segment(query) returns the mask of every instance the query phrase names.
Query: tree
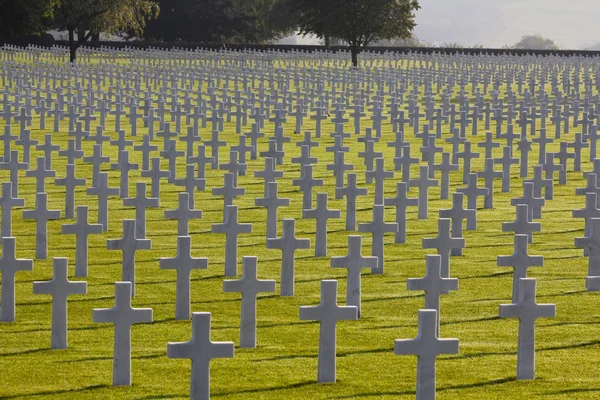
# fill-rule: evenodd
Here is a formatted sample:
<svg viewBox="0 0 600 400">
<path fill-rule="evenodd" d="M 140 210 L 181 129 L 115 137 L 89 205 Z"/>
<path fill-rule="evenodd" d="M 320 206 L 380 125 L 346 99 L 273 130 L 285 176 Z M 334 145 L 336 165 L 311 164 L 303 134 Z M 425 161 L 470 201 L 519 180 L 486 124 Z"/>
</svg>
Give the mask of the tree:
<svg viewBox="0 0 600 400">
<path fill-rule="evenodd" d="M 358 67 L 358 54 L 363 51 L 366 46 L 375 41 L 387 39 L 398 39 L 409 38 L 416 24 L 414 12 L 420 8 L 417 0 L 291 0 L 295 2 L 301 32 L 305 34 L 313 34 L 321 38 L 329 36 L 339 38 L 347 42 L 351 49 L 353 66 Z"/>
<path fill-rule="evenodd" d="M 514 45 L 514 48 L 518 49 L 539 50 L 558 50 L 558 46 L 551 39 L 543 37 L 542 35 L 537 34 L 535 35 L 527 35 L 523 36 L 519 42 Z"/>
<path fill-rule="evenodd" d="M 141 35 L 148 20 L 157 17 L 159 10 L 158 4 L 152 0 L 55 0 L 54 12 L 56 28 L 68 31 L 71 62 L 75 61 L 77 49 L 92 36 L 103 32 L 107 34 L 115 34 L 127 32 L 133 32 Z"/>
<path fill-rule="evenodd" d="M 400 39 L 395 38 L 393 39 L 386 39 L 377 41 L 370 44 L 369 46 L 390 47 L 399 47 L 410 48 L 425 47 L 426 43 L 421 42 L 414 34 L 409 37 Z"/>
<path fill-rule="evenodd" d="M 149 22 L 144 32 L 144 38 L 168 42 L 183 41 L 217 44 L 246 43 L 264 43 L 280 38 L 293 31 L 295 24 L 288 2 L 281 0 L 159 0 L 161 10 L 161 14 L 156 20 Z"/>
<path fill-rule="evenodd" d="M 49 28 L 52 18 L 52 0 L 0 0 L 0 36 L 17 36 L 43 33 Z"/>
</svg>

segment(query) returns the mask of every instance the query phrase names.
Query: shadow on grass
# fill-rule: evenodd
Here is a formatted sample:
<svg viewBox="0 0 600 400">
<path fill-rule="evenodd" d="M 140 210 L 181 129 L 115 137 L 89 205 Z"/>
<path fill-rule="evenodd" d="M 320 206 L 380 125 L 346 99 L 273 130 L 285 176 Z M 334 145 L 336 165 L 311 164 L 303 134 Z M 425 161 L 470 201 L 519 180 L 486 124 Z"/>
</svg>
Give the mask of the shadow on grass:
<svg viewBox="0 0 600 400">
<path fill-rule="evenodd" d="M 105 384 L 98 384 L 77 389 L 53 390 L 44 391 L 24 394 L 9 395 L 5 396 L 0 396 L 0 400 L 14 399 L 21 398 L 27 398 L 41 396 L 61 395 L 66 394 L 84 392 L 90 390 L 102 389 L 106 388 L 110 388 L 112 386 Z"/>
<path fill-rule="evenodd" d="M 101 301 L 105 300 L 114 299 L 114 296 L 90 297 L 83 296 L 78 298 L 69 299 L 69 303 L 78 302 L 86 302 Z M 43 305 L 52 304 L 52 299 L 47 301 L 31 302 L 25 302 L 17 303 L 17 306 L 30 306 Z M 114 283 L 111 283 L 111 286 L 114 286 Z"/>
<path fill-rule="evenodd" d="M 393 354 L 394 349 L 393 348 L 373 349 L 362 350 L 343 352 L 338 352 L 336 356 L 339 358 L 342 357 L 347 357 L 356 355 L 367 354 L 371 354 L 386 353 Z M 318 358 L 318 353 L 312 354 L 301 354 L 280 356 L 269 358 L 254 360 L 251 362 L 264 362 L 286 360 L 306 358 Z"/>
<path fill-rule="evenodd" d="M 600 392 L 600 388 L 574 388 L 572 389 L 567 389 L 559 391 L 551 392 L 544 394 L 549 396 L 556 395 L 564 395 L 568 394 L 585 393 L 596 392 Z"/>
<path fill-rule="evenodd" d="M 508 377 L 510 378 L 505 378 L 492 380 L 488 381 L 469 384 L 460 385 L 448 386 L 437 388 L 437 392 L 452 390 L 456 390 L 476 388 L 498 385 L 515 381 L 517 380 L 513 377 Z M 356 398 L 369 397 L 392 396 L 414 395 L 416 391 L 411 390 L 407 391 L 400 391 L 376 392 L 360 393 L 353 395 L 337 397 L 335 398 Z"/>
<path fill-rule="evenodd" d="M 551 323 L 540 325 L 536 328 L 557 327 L 561 326 L 580 325 L 593 325 L 600 324 L 600 321 L 591 321 L 579 322 L 573 321 L 575 322 L 563 322 Z"/>
<path fill-rule="evenodd" d="M 551 297 L 557 297 L 574 295 L 586 293 L 588 293 L 588 291 L 586 290 L 581 290 L 577 291 L 573 291 L 560 293 L 545 295 L 541 295 L 537 296 L 540 298 Z"/>
<path fill-rule="evenodd" d="M 176 279 L 172 280 L 148 281 L 135 282 L 136 286 L 141 285 L 148 285 L 169 284 L 173 284 L 178 283 Z M 223 279 L 223 275 L 209 275 L 205 276 L 190 278 L 190 282 Z M 95 286 L 114 286 L 114 282 L 108 282 L 104 283 L 100 283 Z M 110 297 L 113 298 L 115 297 Z"/>
<path fill-rule="evenodd" d="M 39 348 L 37 349 L 32 349 L 24 350 L 16 352 L 0 353 L 0 357 L 5 357 L 16 356 L 32 354 L 49 351 L 52 349 L 46 348 Z"/>
<path fill-rule="evenodd" d="M 492 278 L 501 277 L 508 275 L 512 275 L 514 273 L 511 271 L 507 271 L 503 272 L 500 272 L 486 275 L 482 275 L 470 276 L 460 278 L 461 280 L 476 279 Z"/>
<path fill-rule="evenodd" d="M 473 323 L 482 322 L 495 321 L 500 320 L 500 317 L 496 316 L 491 316 L 493 317 L 485 317 L 474 319 L 461 320 L 451 321 L 444 321 L 440 322 L 440 325 L 453 325 L 467 323 Z"/>
<path fill-rule="evenodd" d="M 57 361 L 57 363 L 64 363 L 83 362 L 106 361 L 110 361 L 114 360 L 112 356 L 103 356 L 99 357 L 89 357 L 74 359 L 65 360 Z M 166 352 L 165 353 L 134 356 L 130 357 L 133 359 L 154 359 L 162 357 L 167 357 Z"/>
<path fill-rule="evenodd" d="M 258 323 L 257 328 L 271 328 L 285 326 L 283 327 L 298 325 L 312 325 L 319 324 L 319 321 L 307 321 L 305 322 L 294 322 L 280 323 L 266 324 L 262 324 Z M 238 329 L 241 327 L 238 325 L 234 325 L 232 326 L 218 326 L 212 327 L 212 330 L 221 330 L 234 329 Z"/>
<path fill-rule="evenodd" d="M 211 397 L 227 396 L 230 395 L 245 394 L 260 393 L 299 388 L 315 384 L 318 382 L 314 380 L 299 382 L 297 383 L 266 388 L 249 389 L 245 390 L 224 392 L 215 393 L 211 393 Z"/>
<path fill-rule="evenodd" d="M 361 300 L 363 304 L 364 303 L 374 302 L 381 301 L 395 300 L 404 299 L 409 299 L 414 298 L 425 297 L 425 294 L 419 294 L 415 295 L 410 295 L 392 296 L 386 297 L 366 298 Z"/>
<path fill-rule="evenodd" d="M 516 356 L 518 351 L 509 351 L 507 352 L 485 352 L 479 353 L 461 354 L 461 355 L 445 357 L 444 359 L 447 360 L 465 359 L 478 358 L 490 356 L 510 356 L 508 355 Z M 554 351 L 582 348 L 600 345 L 600 339 L 595 341 L 585 342 L 566 345 L 558 346 L 554 346 L 542 348 L 536 348 L 535 351 L 537 353 L 541 352 Z"/>
</svg>

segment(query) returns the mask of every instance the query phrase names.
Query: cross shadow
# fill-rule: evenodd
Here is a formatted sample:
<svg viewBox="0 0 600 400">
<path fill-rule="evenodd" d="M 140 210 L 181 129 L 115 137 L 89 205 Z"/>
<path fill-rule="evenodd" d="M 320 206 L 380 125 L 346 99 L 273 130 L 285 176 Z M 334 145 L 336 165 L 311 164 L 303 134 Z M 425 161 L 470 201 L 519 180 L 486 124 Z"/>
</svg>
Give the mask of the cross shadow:
<svg viewBox="0 0 600 400">
<path fill-rule="evenodd" d="M 485 275 L 474 276 L 462 277 L 461 280 L 476 279 L 493 278 L 500 277 L 508 275 L 512 275 L 514 273 L 511 271 L 504 271 L 506 272 L 502 272 Z"/>
<path fill-rule="evenodd" d="M 309 380 L 311 381 L 307 381 L 290 384 L 266 388 L 250 389 L 243 390 L 237 391 L 223 392 L 211 393 L 211 397 L 218 397 L 223 396 L 243 394 L 262 393 L 282 390 L 299 388 L 315 384 L 318 382 L 314 380 Z"/>
<path fill-rule="evenodd" d="M 587 290 L 581 290 L 577 291 L 573 291 L 561 293 L 552 294 L 544 295 L 539 295 L 538 298 L 552 297 L 556 297 L 567 296 L 585 293 L 589 293 L 588 292 Z"/>
<path fill-rule="evenodd" d="M 425 293 L 421 293 L 423 294 L 411 295 L 393 296 L 385 297 L 369 298 L 360 300 L 364 303 L 392 300 L 405 299 L 417 298 L 421 297 L 425 297 Z"/>
<path fill-rule="evenodd" d="M 450 386 L 445 387 L 437 388 L 437 392 L 451 390 L 456 390 L 490 386 L 494 385 L 498 385 L 514 381 L 517 379 L 513 377 L 498 379 L 470 384 Z M 406 391 L 368 392 L 355 394 L 355 395 L 345 396 L 335 397 L 341 399 L 369 397 L 392 396 L 399 396 L 414 395 L 416 392 L 413 390 Z"/>
<path fill-rule="evenodd" d="M 18 394 L 14 395 L 0 396 L 0 400 L 4 400 L 22 398 L 27 398 L 40 396 L 63 395 L 74 393 L 84 392 L 90 390 L 102 389 L 112 387 L 106 384 L 100 384 L 96 385 L 93 385 L 77 389 L 71 389 L 59 390 L 51 391 L 53 390 L 37 392 L 25 394 Z"/>
<path fill-rule="evenodd" d="M 557 346 L 548 347 L 544 348 L 536 349 L 536 352 L 552 351 L 559 350 L 563 350 L 581 348 L 589 347 L 597 345 L 600 345 L 600 340 L 594 340 L 596 341 L 592 341 L 579 343 L 567 345 Z"/>
<path fill-rule="evenodd" d="M 0 357 L 18 356 L 23 355 L 32 354 L 49 351 L 52 349 L 46 348 L 39 348 L 37 349 L 32 349 L 24 350 L 16 352 L 0 353 Z"/>
<path fill-rule="evenodd" d="M 475 319 L 464 320 L 450 321 L 440 322 L 440 325 L 451 325 L 467 323 L 471 323 L 484 322 L 500 320 L 500 317 L 496 316 L 492 316 L 494 317 L 486 317 Z"/>
<path fill-rule="evenodd" d="M 102 356 L 100 357 L 88 357 L 76 359 L 65 360 L 57 361 L 60 363 L 87 362 L 104 361 L 110 361 L 114 360 L 112 356 Z M 160 354 L 154 354 L 134 356 L 130 357 L 133 359 L 154 359 L 162 357 L 166 357 L 166 353 L 162 353 Z"/>
<path fill-rule="evenodd" d="M 596 392 L 600 392 L 600 388 L 575 388 L 571 389 L 566 389 L 559 391 L 551 392 L 544 394 L 547 395 L 559 395 L 568 394 L 585 393 Z"/>
<path fill-rule="evenodd" d="M 114 299 L 114 296 L 110 296 L 94 297 L 94 298 L 82 296 L 83 297 L 77 298 L 69 299 L 68 303 L 79 302 L 89 302 L 105 300 Z M 52 304 L 52 300 L 47 300 L 49 301 L 31 302 L 27 302 L 17 303 L 17 306 L 30 306 L 43 305 Z M 114 283 L 111 283 L 111 286 L 114 286 Z"/>
<path fill-rule="evenodd" d="M 581 257 L 576 255 L 575 256 L 571 256 L 553 257 L 544 257 L 546 261 L 547 260 L 559 260 L 572 259 L 576 259 Z"/>
</svg>

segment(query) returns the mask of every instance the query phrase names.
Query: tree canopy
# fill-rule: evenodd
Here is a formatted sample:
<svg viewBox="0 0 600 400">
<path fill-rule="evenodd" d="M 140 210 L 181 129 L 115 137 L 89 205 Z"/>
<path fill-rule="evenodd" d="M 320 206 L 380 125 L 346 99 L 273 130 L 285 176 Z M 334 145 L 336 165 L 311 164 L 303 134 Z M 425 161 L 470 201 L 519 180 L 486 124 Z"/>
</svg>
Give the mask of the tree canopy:
<svg viewBox="0 0 600 400">
<path fill-rule="evenodd" d="M 294 25 L 290 16 L 290 8 L 288 2 L 281 0 L 159 0 L 161 14 L 157 19 L 149 22 L 143 34 L 143 38 L 170 42 L 183 41 L 225 44 L 238 42 L 251 43 L 263 43 L 278 39 L 293 31 Z"/>
<path fill-rule="evenodd" d="M 158 4 L 152 0 L 54 0 L 53 12 L 55 17 L 55 28 L 68 31 L 71 55 L 71 61 L 75 61 L 76 51 L 79 46 L 93 35 L 101 33 L 114 34 L 128 32 L 133 32 L 141 35 L 148 20 L 157 16 L 159 11 Z M 74 34 L 78 33 L 77 39 Z"/>
<path fill-rule="evenodd" d="M 53 0 L 0 0 L 0 36 L 16 36 L 34 34 L 40 34 L 46 31 L 49 27 L 52 20 L 52 11 Z"/>
<path fill-rule="evenodd" d="M 538 35 L 529 35 L 523 36 L 519 42 L 515 44 L 514 48 L 518 49 L 539 50 L 558 50 L 558 46 L 557 46 L 552 39 L 546 38 L 541 35 L 537 34 Z"/>
<path fill-rule="evenodd" d="M 352 51 L 353 66 L 357 66 L 359 53 L 372 42 L 380 40 L 409 38 L 416 24 L 414 12 L 420 8 L 417 0 L 291 0 L 295 6 L 301 32 L 307 34 L 313 34 L 321 38 L 330 37 L 339 38 L 348 43 Z"/>
</svg>

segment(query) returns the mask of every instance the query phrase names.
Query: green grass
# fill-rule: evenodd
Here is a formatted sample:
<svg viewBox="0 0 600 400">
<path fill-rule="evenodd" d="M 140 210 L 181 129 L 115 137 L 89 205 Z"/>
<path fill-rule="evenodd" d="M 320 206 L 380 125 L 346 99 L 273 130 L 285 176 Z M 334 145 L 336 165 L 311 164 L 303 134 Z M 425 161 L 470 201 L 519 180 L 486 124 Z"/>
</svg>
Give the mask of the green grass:
<svg viewBox="0 0 600 400">
<path fill-rule="evenodd" d="M 498 319 L 498 304 L 511 302 L 512 270 L 496 267 L 496 256 L 512 254 L 513 234 L 501 232 L 501 222 L 515 220 L 510 198 L 521 196 L 522 183 L 516 167 L 512 169 L 511 194 L 500 193 L 500 182 L 496 182 L 495 209 L 478 211 L 478 231 L 464 231 L 467 245 L 463 257 L 451 258 L 451 275 L 460 279 L 460 290 L 441 298 L 441 337 L 460 339 L 460 355 L 437 358 L 437 392 L 441 399 L 486 399 L 527 398 L 592 399 L 600 392 L 595 365 L 600 362 L 597 294 L 585 292 L 587 261 L 573 244 L 573 237 L 583 236 L 583 221 L 571 217 L 571 209 L 583 207 L 585 198 L 575 195 L 575 188 L 586 185 L 581 173 L 569 172 L 567 186 L 555 186 L 555 198 L 543 208 L 542 232 L 535 234 L 529 254 L 545 256 L 545 267 L 531 268 L 528 276 L 538 278 L 538 303 L 556 303 L 557 318 L 538 320 L 536 334 L 536 381 L 516 382 L 517 321 Z M 135 209 L 123 207 L 121 199 L 110 199 L 109 232 L 90 237 L 88 295 L 69 297 L 69 350 L 50 351 L 51 297 L 32 294 L 32 281 L 51 279 L 52 257 L 68 257 L 73 272 L 75 236 L 59 234 L 61 225 L 72 221 L 49 222 L 49 259 L 34 262 L 34 271 L 17 273 L 16 323 L 0 323 L 0 398 L 89 399 L 107 398 L 130 399 L 188 398 L 190 361 L 166 358 L 167 341 L 189 341 L 192 322 L 174 320 L 175 294 L 175 272 L 158 269 L 158 258 L 175 256 L 178 222 L 163 219 L 164 209 L 176 209 L 178 188 L 163 181 L 160 209 L 149 209 L 147 229 L 153 250 L 137 252 L 135 307 L 152 307 L 155 322 L 132 327 L 132 387 L 112 388 L 113 325 L 92 323 L 92 309 L 113 306 L 114 284 L 121 276 L 121 252 L 106 250 L 106 239 L 122 237 L 122 219 L 134 219 Z M 408 399 L 415 397 L 416 357 L 393 355 L 393 340 L 417 336 L 417 311 L 424 306 L 423 293 L 406 291 L 406 278 L 424 276 L 426 251 L 421 246 L 421 238 L 437 236 L 437 210 L 451 207 L 451 200 L 439 200 L 439 188 L 430 191 L 429 220 L 417 220 L 416 208 L 408 210 L 408 242 L 404 245 L 393 245 L 393 235 L 386 235 L 386 270 L 384 276 L 362 275 L 362 320 L 339 322 L 337 333 L 337 384 L 317 385 L 318 323 L 299 321 L 299 306 L 319 303 L 320 279 L 339 279 L 339 304 L 344 302 L 346 271 L 330 268 L 329 258 L 312 258 L 314 248 L 296 252 L 296 294 L 292 299 L 264 293 L 258 300 L 258 349 L 236 349 L 234 359 L 216 360 L 211 363 L 211 394 L 216 398 L 239 399 L 363 398 Z M 212 312 L 212 341 L 239 341 L 240 294 L 222 294 L 224 235 L 210 233 L 212 223 L 221 223 L 223 203 L 208 190 L 196 194 L 196 207 L 203 210 L 204 218 L 190 222 L 193 257 L 209 257 L 209 269 L 192 273 L 192 311 Z M 263 166 L 262 160 L 250 162 L 248 175 L 239 178 L 239 186 L 246 188 L 246 195 L 238 199 L 240 222 L 253 223 L 253 233 L 240 236 L 239 256 L 259 256 L 259 278 L 280 280 L 281 251 L 265 249 L 266 210 L 254 206 L 254 198 L 261 196 L 264 184 L 252 174 Z M 297 237 L 314 239 L 314 220 L 301 220 L 301 194 L 290 184 L 301 172 L 290 160 L 301 153 L 295 145 L 303 136 L 292 134 L 292 143 L 286 144 L 286 162 L 278 168 L 285 173 L 280 180 L 280 196 L 291 198 L 291 207 L 279 209 L 279 218 L 297 218 Z M 324 123 L 324 136 L 312 155 L 319 158 L 314 177 L 325 179 L 325 186 L 314 191 L 329 193 L 330 208 L 343 209 L 346 200 L 334 200 L 334 178 L 326 168 L 334 156 L 324 150 L 334 142 L 329 136 L 334 126 Z M 35 221 L 22 221 L 21 210 L 13 211 L 13 235 L 17 237 L 17 257 L 34 258 Z M 341 256 L 347 253 L 347 235 L 343 218 L 329 222 L 329 256 Z M 21 174 L 19 192 L 29 210 L 35 206 L 35 180 Z M 351 149 L 346 161 L 354 164 L 364 187 L 364 168 L 357 154 L 364 146 L 353 137 L 345 142 Z M 50 209 L 64 209 L 64 188 L 46 182 Z M 393 169 L 393 150 L 385 145 L 394 136 L 388 123 L 376 150 L 385 152 L 387 170 Z M 373 185 L 367 185 L 371 195 L 359 199 L 358 222 L 371 221 Z M 89 204 L 91 222 L 96 220 L 97 201 L 78 187 L 76 205 Z M 222 171 L 208 170 L 207 188 L 222 186 Z M 66 149 L 68 124 L 65 120 L 60 134 L 53 134 L 53 142 Z M 234 122 L 220 135 L 230 144 L 237 144 Z M 49 118 L 46 131 L 37 130 L 38 120 L 33 121 L 32 136 L 41 141 L 53 124 Z M 91 178 L 91 167 L 77 160 L 77 176 Z M 58 177 L 63 177 L 66 160 L 56 155 L 53 161 Z M 393 197 L 398 176 L 386 182 L 386 197 Z M 462 186 L 460 173 L 452 173 L 451 192 Z M 109 171 L 110 185 L 118 188 L 119 171 Z M 131 194 L 137 181 L 150 182 L 131 172 Z M 417 155 L 419 143 L 408 129 L 407 135 Z M 370 235 L 364 235 L 363 254 L 370 253 Z M 284 132 L 294 132 L 293 118 L 288 118 Z M 482 123 L 479 136 L 468 138 L 475 143 L 485 139 Z M 115 148 L 105 147 L 105 152 L 116 163 Z M 474 162 L 473 171 L 483 170 L 483 158 Z M 84 142 L 85 154 L 91 154 L 93 143 Z M 228 150 L 221 149 L 220 161 L 228 161 Z M 394 220 L 393 209 L 386 209 L 386 220 Z M 183 176 L 185 166 L 181 159 L 177 175 Z M 32 167 L 41 153 L 32 150 Z M 530 167 L 536 164 L 537 152 L 532 151 Z M 139 126 L 136 143 L 147 130 Z M 572 140 L 576 128 L 560 140 Z M 209 132 L 201 130 L 203 140 L 209 140 Z M 307 120 L 304 129 L 313 129 L 313 122 Z M 260 141 L 260 151 L 267 148 L 266 140 Z M 558 140 L 547 151 L 558 150 Z M 6 171 L 0 171 L 0 178 L 8 180 Z M 268 123 L 265 132 L 272 134 L 272 125 Z M 494 157 L 502 156 L 501 149 L 495 149 Z M 129 159 L 141 163 L 140 155 Z"/>
</svg>

